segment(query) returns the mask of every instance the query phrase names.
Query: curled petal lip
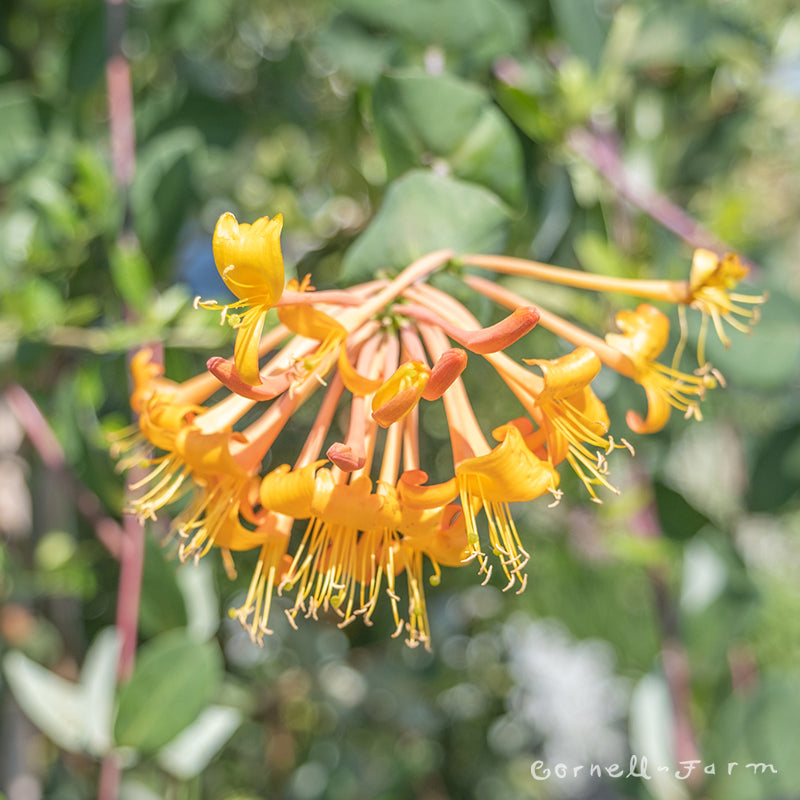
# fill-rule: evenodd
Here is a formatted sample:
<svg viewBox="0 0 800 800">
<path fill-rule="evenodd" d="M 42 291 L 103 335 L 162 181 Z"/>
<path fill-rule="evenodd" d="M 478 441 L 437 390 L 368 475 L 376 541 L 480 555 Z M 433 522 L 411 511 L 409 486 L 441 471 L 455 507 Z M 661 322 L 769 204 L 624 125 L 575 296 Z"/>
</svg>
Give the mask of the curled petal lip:
<svg viewBox="0 0 800 800">
<path fill-rule="evenodd" d="M 602 365 L 600 359 L 594 351 L 587 347 L 579 347 L 566 355 L 554 360 L 538 359 L 522 359 L 525 363 L 539 367 L 544 377 L 544 388 L 539 397 L 540 401 L 568 397 L 583 391 L 599 372 Z"/>
<path fill-rule="evenodd" d="M 416 319 L 436 325 L 446 332 L 449 337 L 467 349 L 477 354 L 485 355 L 503 350 L 531 331 L 538 324 L 539 312 L 534 306 L 522 306 L 515 309 L 512 313 L 496 324 L 486 328 L 469 329 L 458 327 L 425 306 L 410 303 L 396 307 L 397 312 L 410 316 Z"/>
<path fill-rule="evenodd" d="M 258 401 L 270 400 L 281 394 L 291 386 L 292 380 L 289 373 L 285 372 L 272 376 L 259 376 L 259 383 L 252 385 L 245 381 L 239 373 L 235 361 L 216 356 L 207 360 L 207 369 L 224 385 L 233 392 L 246 398 Z"/>
</svg>

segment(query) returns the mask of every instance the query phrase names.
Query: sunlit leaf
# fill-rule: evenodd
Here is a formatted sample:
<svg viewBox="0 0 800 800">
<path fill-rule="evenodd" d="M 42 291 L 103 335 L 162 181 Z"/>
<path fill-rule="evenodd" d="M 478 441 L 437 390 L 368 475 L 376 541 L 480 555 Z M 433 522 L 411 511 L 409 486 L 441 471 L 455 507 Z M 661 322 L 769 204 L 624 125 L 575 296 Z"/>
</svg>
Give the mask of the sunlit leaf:
<svg viewBox="0 0 800 800">
<path fill-rule="evenodd" d="M 492 190 L 509 203 L 519 202 L 522 189 L 522 152 L 514 130 L 503 114 L 491 103 L 488 93 L 480 86 L 449 75 L 430 75 L 420 70 L 405 70 L 386 75 L 377 82 L 373 97 L 373 104 L 376 128 L 386 160 L 390 177 L 395 177 L 410 169 L 431 164 L 439 160 L 456 177 L 472 181 Z"/>
<path fill-rule="evenodd" d="M 82 752 L 87 748 L 88 740 L 85 722 L 85 709 L 80 686 L 64 679 L 32 661 L 20 652 L 11 652 L 5 658 L 3 664 L 7 680 L 17 701 L 34 724 L 57 745 L 70 752 Z"/>
<path fill-rule="evenodd" d="M 221 706 L 210 706 L 202 712 L 195 722 L 181 732 L 178 736 L 163 747 L 158 754 L 158 762 L 169 772 L 176 777 L 186 780 L 200 774 L 242 722 L 244 716 L 237 709 Z"/>
<path fill-rule="evenodd" d="M 114 704 L 118 661 L 121 641 L 116 628 L 108 628 L 97 635 L 86 655 L 81 673 L 80 682 L 84 699 L 84 712 L 86 728 L 88 736 L 88 749 L 95 754 L 105 754 L 111 746 Z"/>
<path fill-rule="evenodd" d="M 509 216 L 504 206 L 494 194 L 478 186 L 425 171 L 412 171 L 392 184 L 380 209 L 368 227 L 347 252 L 343 264 L 343 274 L 350 281 L 374 276 L 377 271 L 399 269 L 425 254 L 440 248 L 452 248 L 456 253 L 470 251 L 496 252 L 501 251 L 506 238 Z"/>
<path fill-rule="evenodd" d="M 61 748 L 73 752 L 101 756 L 108 751 L 111 739 L 111 724 L 119 647 L 119 639 L 114 629 L 107 629 L 99 634 L 88 651 L 79 683 L 70 682 L 32 661 L 27 656 L 15 651 L 6 655 L 3 664 L 6 677 L 17 701 L 30 719 L 40 730 Z"/>
</svg>

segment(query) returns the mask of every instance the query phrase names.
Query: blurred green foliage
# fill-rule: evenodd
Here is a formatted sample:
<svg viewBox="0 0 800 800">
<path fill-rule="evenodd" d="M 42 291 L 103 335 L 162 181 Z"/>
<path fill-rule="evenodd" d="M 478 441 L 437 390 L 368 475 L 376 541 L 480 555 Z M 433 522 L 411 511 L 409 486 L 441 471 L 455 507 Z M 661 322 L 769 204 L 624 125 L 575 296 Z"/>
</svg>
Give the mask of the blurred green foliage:
<svg viewBox="0 0 800 800">
<path fill-rule="evenodd" d="M 125 755 L 125 798 L 410 798 L 633 797 L 789 798 L 797 796 L 800 520 L 799 306 L 800 130 L 800 13 L 791 0 L 608 0 L 406 0 L 296 0 L 139 0 L 129 3 L 122 48 L 132 73 L 137 163 L 129 193 L 119 191 L 112 169 L 105 81 L 107 32 L 104 6 L 88 0 L 5 0 L 0 21 L 0 386 L 23 385 L 42 409 L 65 453 L 67 471 L 95 497 L 96 508 L 24 441 L 5 399 L 0 401 L 0 479 L 13 490 L 0 515 L 0 649 L 4 653 L 2 787 L 13 800 L 14 779 L 27 774 L 49 799 L 95 796 L 98 759 L 118 746 Z M 129 420 L 125 352 L 145 342 L 164 342 L 169 375 L 185 379 L 231 343 L 214 316 L 192 311 L 190 297 L 218 293 L 209 238 L 219 213 L 233 210 L 242 221 L 283 212 L 286 265 L 323 287 L 397 269 L 430 249 L 503 251 L 610 274 L 684 278 L 692 250 L 622 198 L 567 143 L 576 126 L 614 140 L 631 178 L 683 206 L 710 231 L 757 263 L 750 282 L 772 296 L 754 333 L 708 353 L 730 384 L 709 398 L 702 424 L 674 420 L 662 434 L 637 443 L 636 462 L 614 457 L 622 496 L 588 508 L 575 486 L 557 509 L 518 509 L 519 529 L 532 556 L 527 593 L 510 597 L 459 569 L 429 591 L 435 652 L 411 651 L 392 638 L 389 614 L 377 614 L 374 628 L 308 624 L 295 633 L 281 619 L 261 650 L 224 614 L 247 586 L 247 570 L 232 584 L 220 569 L 175 568 L 150 531 L 141 606 L 139 663 L 130 682 L 117 689 L 114 678 L 117 563 L 96 538 L 97 515 L 119 515 L 124 489 L 107 453 L 106 433 Z M 628 752 L 677 767 L 662 658 L 671 636 L 684 643 L 690 671 L 690 713 L 703 763 L 718 766 L 699 786 L 671 779 L 594 781 L 572 787 L 531 779 L 531 761 L 556 753 L 579 764 L 603 750 L 581 750 L 580 742 L 620 730 Z M 516 290 L 588 325 L 607 326 L 614 306 L 607 300 L 509 280 Z M 628 686 L 614 725 L 580 717 L 607 671 Z M 551 717 L 536 698 L 545 676 L 527 684 L 513 665 L 532 647 L 557 678 Z M 638 390 L 610 379 L 596 388 L 616 421 L 643 402 Z M 12 740 L 31 748 L 38 739 L 11 709 L 8 688 L 44 734 L 34 769 Z M 664 537 L 648 542 L 633 535 L 631 521 L 652 501 Z M 423 422 L 432 459 L 448 457 L 442 420 L 433 411 Z M 476 409 L 488 425 L 508 418 L 502 401 L 475 391 Z M 728 761 L 774 763 L 777 774 L 727 773 Z M 556 340 L 536 331 L 541 356 L 559 353 Z M 566 677 L 577 663 L 596 676 L 571 685 Z"/>
</svg>

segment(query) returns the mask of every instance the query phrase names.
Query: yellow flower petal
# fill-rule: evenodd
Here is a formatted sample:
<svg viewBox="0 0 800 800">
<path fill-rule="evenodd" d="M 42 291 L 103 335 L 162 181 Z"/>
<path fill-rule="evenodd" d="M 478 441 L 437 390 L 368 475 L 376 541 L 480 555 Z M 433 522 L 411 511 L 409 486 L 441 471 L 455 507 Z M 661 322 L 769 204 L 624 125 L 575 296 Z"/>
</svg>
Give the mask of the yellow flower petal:
<svg viewBox="0 0 800 800">
<path fill-rule="evenodd" d="M 704 343 L 707 319 L 711 319 L 720 341 L 727 347 L 730 341 L 722 325 L 723 320 L 740 332 L 747 332 L 759 319 L 758 309 L 746 307 L 765 303 L 766 295 L 744 295 L 731 292 L 748 273 L 748 269 L 735 254 L 728 253 L 721 259 L 711 251 L 699 249 L 694 252 L 690 271 L 688 304 L 703 313 L 704 321 L 698 341 L 698 360 L 701 366 L 705 364 Z"/>
<path fill-rule="evenodd" d="M 331 337 L 341 340 L 346 336 L 347 331 L 338 321 L 326 313 L 308 304 L 299 304 L 278 307 L 278 315 L 280 320 L 289 330 L 298 335 L 315 340 L 323 341 Z"/>
<path fill-rule="evenodd" d="M 363 531 L 385 526 L 389 520 L 384 519 L 381 513 L 386 503 L 385 499 L 372 491 L 372 483 L 365 475 L 347 484 L 337 483 L 330 470 L 322 469 L 317 472 L 315 483 L 315 491 L 312 503 L 312 510 L 314 515 L 330 525 L 340 525 Z"/>
<path fill-rule="evenodd" d="M 659 356 L 667 345 L 669 334 L 669 321 L 665 314 L 649 304 L 640 304 L 635 311 L 625 310 L 616 314 L 616 323 L 622 334 L 607 334 L 605 338 L 610 345 L 627 356 L 638 370 L 647 371 L 651 362 Z"/>
<path fill-rule="evenodd" d="M 502 442 L 487 454 L 466 460 L 457 465 L 456 472 L 460 486 L 465 487 L 469 493 L 480 497 L 484 501 L 508 503 L 532 500 L 558 485 L 558 474 L 551 464 L 537 458 L 526 445 L 518 428 L 511 424 L 498 429 L 502 437 Z"/>
<path fill-rule="evenodd" d="M 397 489 L 401 504 L 405 507 L 424 509 L 430 509 L 442 507 L 453 501 L 459 494 L 458 484 L 455 477 L 441 484 L 429 485 L 423 485 L 428 479 L 428 474 L 421 470 L 407 470 L 401 474 L 397 485 Z"/>
<path fill-rule="evenodd" d="M 537 458 L 528 448 L 519 429 L 512 424 L 500 429 L 503 442 L 487 454 L 463 461 L 456 467 L 465 519 L 467 538 L 471 552 L 480 558 L 480 572 L 487 572 L 487 579 L 491 570 L 481 549 L 475 516 L 477 510 L 482 504 L 488 521 L 490 543 L 493 551 L 500 559 L 501 567 L 508 581 L 507 590 L 518 580 L 525 581 L 522 571 L 529 557 L 521 543 L 507 503 L 531 500 L 558 486 L 559 475 L 552 465 Z"/>
<path fill-rule="evenodd" d="M 599 484 L 613 490 L 605 476 L 607 471 L 603 454 L 614 447 L 607 434 L 609 419 L 604 404 L 596 397 L 589 384 L 599 371 L 602 362 L 589 347 L 579 347 L 569 354 L 554 360 L 525 360 L 541 369 L 544 378 L 542 390 L 534 394 L 535 399 L 529 410 L 534 419 L 544 431 L 548 458 L 554 465 L 566 459 L 592 496 L 596 496 L 592 485 Z"/>
<path fill-rule="evenodd" d="M 351 394 L 359 396 L 365 396 L 373 392 L 382 385 L 382 379 L 370 379 L 358 373 L 350 361 L 347 354 L 346 347 L 342 346 L 339 351 L 337 367 L 345 387 Z"/>
<path fill-rule="evenodd" d="M 273 305 L 279 300 L 284 288 L 284 266 L 280 246 L 280 236 L 283 220 L 280 214 L 273 218 L 263 217 L 251 225 L 238 223 L 233 214 L 225 213 L 220 217 L 215 228 L 212 243 L 215 262 L 217 269 L 223 280 L 236 297 L 250 305 Z"/>
<path fill-rule="evenodd" d="M 297 519 L 309 518 L 313 514 L 312 503 L 316 487 L 315 476 L 319 468 L 325 461 L 319 460 L 294 471 L 286 464 L 280 466 L 266 475 L 261 482 L 259 493 L 261 505 L 266 509 Z"/>
<path fill-rule="evenodd" d="M 260 339 L 267 314 L 267 309 L 262 306 L 253 306 L 244 313 L 236 326 L 237 333 L 234 348 L 234 361 L 239 376 L 246 383 L 252 386 L 260 384 L 260 376 L 258 362 L 258 352 Z"/>
<path fill-rule="evenodd" d="M 175 437 L 175 452 L 194 473 L 201 477 L 211 474 L 224 474 L 232 476 L 245 476 L 245 472 L 232 455 L 230 447 L 233 442 L 247 442 L 246 438 L 240 433 L 223 432 L 205 433 L 192 427 L 180 430 Z"/>
<path fill-rule="evenodd" d="M 522 359 L 526 364 L 538 366 L 544 376 L 544 388 L 538 397 L 537 405 L 543 405 L 549 401 L 569 398 L 582 392 L 600 371 L 602 363 L 597 355 L 590 349 L 586 347 L 579 347 L 566 355 L 554 360 L 540 359 Z"/>
</svg>

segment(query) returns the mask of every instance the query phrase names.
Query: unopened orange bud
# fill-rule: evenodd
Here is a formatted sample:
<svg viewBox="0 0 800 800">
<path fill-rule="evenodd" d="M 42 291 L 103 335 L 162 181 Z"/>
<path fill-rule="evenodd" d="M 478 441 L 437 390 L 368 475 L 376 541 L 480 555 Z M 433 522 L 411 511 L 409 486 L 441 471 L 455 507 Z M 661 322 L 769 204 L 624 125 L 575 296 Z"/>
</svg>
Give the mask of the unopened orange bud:
<svg viewBox="0 0 800 800">
<path fill-rule="evenodd" d="M 457 348 L 452 348 L 444 352 L 432 368 L 429 380 L 422 394 L 423 399 L 431 401 L 439 399 L 465 369 L 467 364 L 467 355 L 465 351 Z"/>
<path fill-rule="evenodd" d="M 363 468 L 366 462 L 365 454 L 356 450 L 350 445 L 337 442 L 330 446 L 326 453 L 326 457 L 341 470 L 349 473 Z"/>
<path fill-rule="evenodd" d="M 417 405 L 421 396 L 420 392 L 413 387 L 408 387 L 400 392 L 383 405 L 379 407 L 372 412 L 372 417 L 381 427 L 386 428 L 392 424 L 402 419 Z"/>
</svg>

